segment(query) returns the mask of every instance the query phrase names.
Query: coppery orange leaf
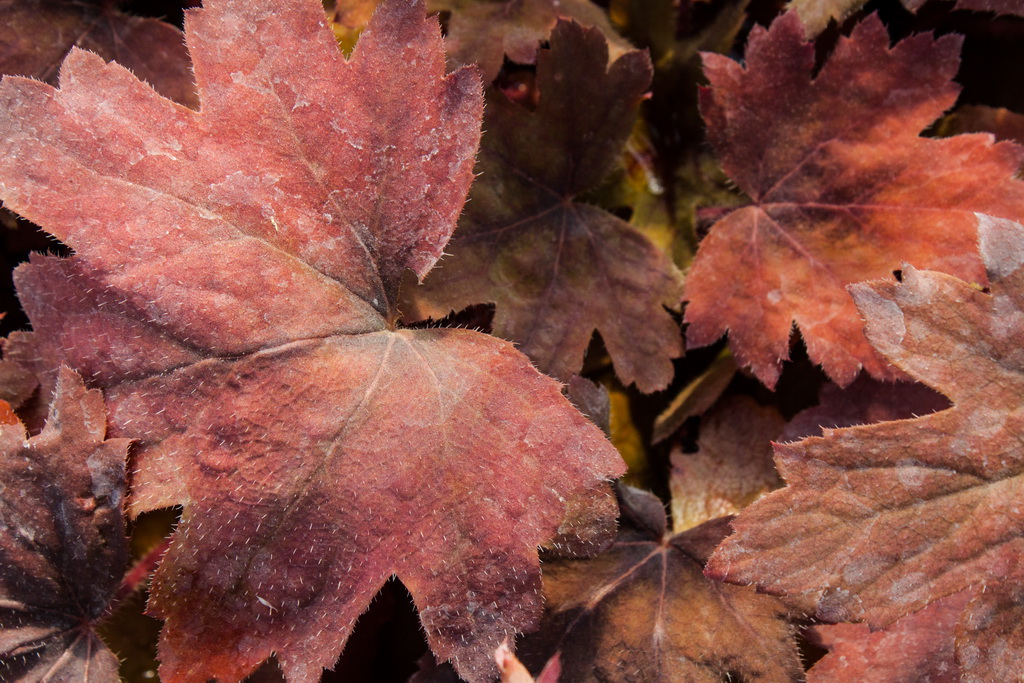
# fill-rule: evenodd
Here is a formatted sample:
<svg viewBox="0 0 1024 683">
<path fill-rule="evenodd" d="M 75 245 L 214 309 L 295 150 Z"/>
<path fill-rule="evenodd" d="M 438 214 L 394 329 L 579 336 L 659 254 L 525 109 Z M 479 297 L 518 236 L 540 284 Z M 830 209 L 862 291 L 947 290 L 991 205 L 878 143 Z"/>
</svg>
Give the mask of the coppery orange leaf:
<svg viewBox="0 0 1024 683">
<path fill-rule="evenodd" d="M 884 356 L 908 374 L 951 398 L 952 408 L 921 417 L 837 430 L 826 429 L 823 436 L 776 447 L 776 462 L 789 487 L 768 495 L 742 512 L 734 523 L 736 533 L 718 548 L 707 566 L 708 575 L 734 582 L 754 583 L 767 592 L 786 595 L 825 621 L 864 621 L 873 627 L 885 627 L 941 598 L 975 586 L 980 590 L 959 616 L 956 655 L 964 680 L 1015 680 L 1024 674 L 1024 641 L 1020 627 L 1024 566 L 1024 508 L 1020 504 L 1022 493 L 1024 415 L 1020 399 L 1024 392 L 1024 227 L 1011 221 L 981 217 L 980 249 L 991 283 L 991 294 L 946 274 L 904 267 L 903 282 L 881 281 L 857 284 L 851 289 L 866 323 L 867 338 Z"/>
<path fill-rule="evenodd" d="M 814 77 L 814 45 L 805 41 L 801 20 L 792 11 L 776 20 L 768 30 L 756 27 L 750 36 L 743 65 L 721 55 L 705 54 L 705 70 L 710 83 L 700 99 L 710 139 L 731 179 L 751 197 L 750 205 L 733 211 L 713 226 L 701 245 L 686 282 L 688 345 L 703 347 L 727 333 L 736 359 L 770 387 L 777 381 L 795 322 L 810 354 L 838 384 L 849 384 L 863 366 L 875 377 L 891 379 L 898 375 L 863 339 L 862 323 L 844 287 L 855 281 L 890 276 L 905 261 L 983 284 L 985 273 L 975 252 L 975 211 L 1014 218 L 1024 213 L 1024 183 L 1014 178 L 1024 152 L 1011 142 L 994 144 L 988 135 L 965 135 L 942 139 L 921 138 L 919 133 L 955 102 L 959 87 L 951 80 L 958 67 L 959 36 L 913 36 L 890 48 L 887 32 L 878 17 L 869 17 L 844 38 Z"/>
</svg>

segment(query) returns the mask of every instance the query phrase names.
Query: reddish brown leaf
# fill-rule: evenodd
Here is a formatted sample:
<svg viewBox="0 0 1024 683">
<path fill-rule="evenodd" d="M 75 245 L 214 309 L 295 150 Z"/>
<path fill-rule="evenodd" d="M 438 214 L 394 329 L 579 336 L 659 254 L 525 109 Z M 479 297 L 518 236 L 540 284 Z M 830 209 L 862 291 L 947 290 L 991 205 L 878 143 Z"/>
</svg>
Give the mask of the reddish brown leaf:
<svg viewBox="0 0 1024 683">
<path fill-rule="evenodd" d="M 738 396 L 723 401 L 701 421 L 697 453 L 684 453 L 677 447 L 671 455 L 672 470 L 669 484 L 672 492 L 671 514 L 674 531 L 681 532 L 718 517 L 736 514 L 741 509 L 780 484 L 772 459 L 771 443 L 782 431 L 784 420 L 775 408 L 760 406 L 750 397 Z"/>
<path fill-rule="evenodd" d="M 812 640 L 831 651 L 808 671 L 808 683 L 957 683 L 961 680 L 959 668 L 954 660 L 954 634 L 958 620 L 974 591 L 967 590 L 935 601 L 921 610 L 902 618 L 888 628 L 873 632 L 866 624 L 846 624 L 813 627 Z"/>
<path fill-rule="evenodd" d="M 579 376 L 574 375 L 566 385 L 565 393 L 570 401 L 580 412 L 586 416 L 608 436 L 611 430 L 611 401 L 609 391 L 603 386 Z"/>
<path fill-rule="evenodd" d="M 395 297 L 405 268 L 421 276 L 434 264 L 450 235 L 470 184 L 482 104 L 479 79 L 471 68 L 445 76 L 443 48 L 436 20 L 425 20 L 423 2 L 384 2 L 348 61 L 339 52 L 316 1 L 212 0 L 185 20 L 202 106 L 197 113 L 162 98 L 122 68 L 74 50 L 61 69 L 61 89 L 9 77 L 0 90 L 0 195 L 10 206 L 68 243 L 77 255 L 67 260 L 39 257 L 19 272 L 19 289 L 36 333 L 12 344 L 12 356 L 44 366 L 63 359 L 106 390 L 112 431 L 140 438 L 131 497 L 134 512 L 175 504 L 185 506 L 181 523 L 155 579 L 150 610 L 167 621 L 161 637 L 161 679 L 168 681 L 240 680 L 274 652 L 289 681 L 313 681 L 335 661 L 356 619 L 388 577 L 397 573 L 416 601 L 432 650 L 470 680 L 487 680 L 498 672 L 490 655 L 505 636 L 532 625 L 541 613 L 537 546 L 556 535 L 568 504 L 585 491 L 606 490 L 605 478 L 622 473 L 622 462 L 600 431 L 570 407 L 556 382 L 540 375 L 510 344 L 469 330 L 395 330 Z"/>
<path fill-rule="evenodd" d="M 410 293 L 409 316 L 438 318 L 475 303 L 496 303 L 493 334 L 517 342 L 542 371 L 565 380 L 579 371 L 595 328 L 600 332 L 621 379 L 647 392 L 665 387 L 672 377 L 671 359 L 682 353 L 679 327 L 664 307 L 678 302 L 680 278 L 669 258 L 646 237 L 612 214 L 575 198 L 600 182 L 617 160 L 635 118 L 639 102 L 650 82 L 651 67 L 647 54 L 633 51 L 608 66 L 606 42 L 600 31 L 561 21 L 552 34 L 550 50 L 542 50 L 538 59 L 539 104 L 533 112 L 492 91 L 486 108 L 485 135 L 478 169 L 481 173 L 448 257 L 421 288 Z"/>
<path fill-rule="evenodd" d="M 3 33 L 0 37 L 0 73 L 30 76 L 56 85 L 59 66 L 72 47 L 89 50 L 108 60 L 114 60 L 133 71 L 137 77 L 149 83 L 165 96 L 192 108 L 197 102 L 188 55 L 178 28 L 157 19 L 130 16 L 117 11 L 110 2 L 95 4 L 65 0 L 0 0 L 0 14 L 3 18 Z"/>
<path fill-rule="evenodd" d="M 1024 156 L 1020 147 L 977 134 L 930 140 L 917 135 L 954 102 L 959 88 L 951 79 L 958 67 L 959 36 L 912 36 L 890 49 L 885 28 L 877 17 L 870 17 L 840 42 L 815 78 L 813 45 L 804 41 L 802 23 L 792 11 L 775 21 L 769 30 L 754 28 L 745 53 L 745 66 L 718 54 L 704 55 L 709 85 L 700 99 L 710 138 L 728 174 L 753 202 L 719 220 L 701 246 L 686 282 L 688 345 L 708 345 L 727 331 L 739 364 L 751 367 L 760 380 L 774 387 L 795 321 L 811 356 L 839 385 L 851 382 L 862 366 L 878 379 L 898 376 L 863 339 L 861 322 L 844 286 L 854 281 L 890 276 L 904 261 L 982 283 L 985 273 L 975 253 L 975 210 L 1015 218 L 1024 206 L 1024 185 L 1013 176 Z"/>
<path fill-rule="evenodd" d="M 1008 681 L 1024 679 L 1024 664 L 1021 659 L 1022 644 L 1024 640 L 1024 593 L 1021 589 L 1024 578 L 1019 562 L 1015 561 L 994 583 L 982 586 L 985 592 L 978 591 L 962 615 L 956 634 L 956 658 L 961 667 L 961 683 L 987 683 L 991 681 Z"/>
<path fill-rule="evenodd" d="M 1024 377 L 1020 350 L 1024 339 L 1024 229 L 1014 222 L 983 217 L 980 227 L 981 252 L 991 283 L 991 295 L 949 275 L 904 267 L 903 282 L 877 281 L 851 287 L 872 344 L 903 371 L 950 397 L 954 407 L 919 418 L 823 432 L 825 436 L 776 447 L 776 463 L 789 486 L 749 506 L 733 524 L 737 533 L 718 549 L 708 565 L 709 576 L 752 584 L 770 592 L 798 596 L 804 609 L 827 621 L 864 620 L 874 627 L 886 626 L 942 597 L 975 585 L 984 588 L 962 619 L 957 655 L 967 679 L 1013 680 L 1024 674 L 1024 640 L 1020 628 L 1024 508 L 1020 507 L 1023 421 L 1020 406 Z"/>
<path fill-rule="evenodd" d="M 498 73 L 506 54 L 511 61 L 522 64 L 533 64 L 540 42 L 547 39 L 559 19 L 573 20 L 600 29 L 610 41 L 613 59 L 632 49 L 630 44 L 616 33 L 603 9 L 589 0 L 428 0 L 428 7 L 433 11 L 450 12 L 446 44 L 450 63 L 456 67 L 475 63 L 480 67 L 485 83 L 490 83 Z"/>
<path fill-rule="evenodd" d="M 0 428 L 0 679 L 7 681 L 71 681 L 86 683 L 117 683 L 119 662 L 95 633 L 96 622 L 104 615 L 121 581 L 129 555 L 124 529 L 123 503 L 128 439 L 105 439 L 105 409 L 99 391 L 86 391 L 79 377 L 65 368 L 61 372 L 47 424 L 41 433 L 28 440 L 24 426 L 4 420 Z"/>
<path fill-rule="evenodd" d="M 526 636 L 519 645 L 520 658 L 535 672 L 556 652 L 560 653 L 561 682 L 635 680 L 639 671 L 644 681 L 720 681 L 728 677 L 764 681 L 791 681 L 802 671 L 783 606 L 774 598 L 755 594 L 753 590 L 709 582 L 702 574 L 703 563 L 716 544 L 728 533 L 726 517 L 676 535 L 667 534 L 664 508 L 659 500 L 647 492 L 624 487 L 619 534 L 611 549 L 592 559 L 545 563 L 544 580 L 546 615 L 539 632 Z"/>
</svg>

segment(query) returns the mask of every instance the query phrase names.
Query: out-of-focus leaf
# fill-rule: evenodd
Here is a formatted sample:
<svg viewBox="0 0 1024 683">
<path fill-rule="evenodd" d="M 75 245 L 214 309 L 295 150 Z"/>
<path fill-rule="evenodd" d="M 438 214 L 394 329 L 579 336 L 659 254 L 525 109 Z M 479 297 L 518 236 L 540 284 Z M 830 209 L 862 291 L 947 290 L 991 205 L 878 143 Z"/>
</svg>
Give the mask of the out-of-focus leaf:
<svg viewBox="0 0 1024 683">
<path fill-rule="evenodd" d="M 792 0 L 785 8 L 797 10 L 805 25 L 807 38 L 813 38 L 819 35 L 828 25 L 831 20 L 841 23 L 848 17 L 866 5 L 868 0 Z M 955 9 L 983 12 L 989 12 L 999 15 L 1009 15 L 1024 16 L 1024 0 L 956 0 Z M 901 0 L 902 5 L 909 11 L 915 14 L 928 0 Z"/>
<path fill-rule="evenodd" d="M 512 653 L 507 644 L 502 644 L 496 651 L 495 656 L 501 675 L 501 683 L 557 683 L 561 672 L 560 659 L 557 654 L 546 664 L 540 674 L 534 679 L 524 665 Z"/>
<path fill-rule="evenodd" d="M 73 47 L 91 50 L 107 60 L 114 60 L 133 71 L 138 78 L 144 80 L 166 97 L 193 108 L 198 104 L 189 59 L 180 31 L 170 24 L 153 18 L 134 17 L 115 10 L 114 3 L 75 2 L 70 0 L 0 0 L 0 16 L 3 22 L 3 30 L 0 34 L 0 73 L 33 77 L 56 85 L 60 64 Z"/>
<path fill-rule="evenodd" d="M 480 68 L 485 83 L 490 83 L 498 73 L 505 55 L 513 62 L 521 64 L 533 64 L 541 41 L 547 40 L 558 19 L 574 20 L 585 26 L 599 28 L 609 41 L 609 55 L 613 61 L 634 48 L 618 35 L 612 27 L 603 9 L 589 0 L 427 0 L 430 11 L 450 11 L 446 41 L 449 63 L 454 67 L 476 63 Z"/>
<path fill-rule="evenodd" d="M 778 437 L 785 421 L 775 408 L 760 406 L 750 397 L 738 396 L 723 401 L 701 420 L 697 453 L 683 453 L 678 447 L 671 455 L 672 470 L 670 480 L 672 496 L 671 513 L 674 531 L 678 533 L 719 517 L 732 515 L 781 484 L 773 463 L 771 442 Z"/>
<path fill-rule="evenodd" d="M 86 390 L 79 377 L 66 368 L 61 371 L 46 426 L 40 434 L 29 439 L 24 428 L 8 410 L 0 425 L 0 679 L 7 681 L 44 681 L 86 683 L 117 683 L 119 661 L 95 633 L 97 622 L 105 615 L 120 584 L 128 558 L 123 509 L 128 439 L 105 439 L 106 415 L 100 392 Z"/>
<path fill-rule="evenodd" d="M 935 601 L 924 608 L 900 619 L 887 628 L 875 631 L 865 624 L 846 624 L 819 626 L 810 628 L 811 641 L 831 651 L 808 671 L 807 683 L 959 683 L 962 678 L 954 657 L 956 627 L 960 616 L 974 592 L 969 589 Z"/>
<path fill-rule="evenodd" d="M 627 464 L 628 470 L 625 476 L 626 483 L 633 485 L 645 484 L 649 469 L 647 444 L 634 419 L 629 392 L 613 381 L 609 390 L 610 406 L 610 439 Z"/>
<path fill-rule="evenodd" d="M 546 615 L 539 632 L 525 636 L 518 646 L 519 658 L 536 672 L 557 652 L 562 666 L 561 683 L 637 680 L 638 672 L 644 681 L 724 680 L 727 676 L 760 681 L 792 681 L 802 671 L 788 620 L 781 602 L 748 589 L 714 583 L 702 576 L 703 563 L 716 544 L 728 533 L 728 518 L 717 519 L 680 534 L 667 534 L 664 508 L 657 498 L 643 491 L 622 487 L 622 514 L 618 538 L 609 551 L 589 560 L 564 560 L 545 564 L 544 581 Z"/>
<path fill-rule="evenodd" d="M 612 20 L 617 26 L 622 27 L 624 34 L 640 47 L 651 49 L 652 58 L 656 63 L 662 55 L 670 51 L 674 42 L 677 22 L 676 15 L 679 3 L 674 0 L 612 0 L 609 4 L 609 13 Z"/>
<path fill-rule="evenodd" d="M 786 5 L 786 10 L 795 10 L 798 14 L 804 25 L 807 38 L 812 39 L 816 37 L 829 26 L 830 21 L 841 23 L 849 16 L 865 5 L 868 0 L 793 0 Z"/>
<path fill-rule="evenodd" d="M 356 620 L 389 577 L 397 574 L 414 598 L 431 648 L 469 680 L 487 680 L 498 674 L 491 654 L 507 634 L 531 627 L 541 615 L 538 546 L 558 535 L 571 502 L 576 535 L 611 522 L 612 496 L 606 480 L 625 469 L 613 447 L 511 343 L 459 329 L 396 329 L 398 285 L 407 269 L 422 277 L 433 265 L 450 237 L 470 185 L 483 101 L 475 68 L 446 74 L 440 27 L 419 2 L 392 0 L 382 4 L 348 60 L 340 53 L 316 0 L 209 0 L 184 20 L 202 104 L 197 112 L 164 99 L 125 69 L 77 49 L 63 63 L 60 90 L 36 81 L 7 77 L 0 88 L 0 199 L 74 248 L 73 258 L 38 257 L 18 271 L 18 289 L 35 331 L 12 342 L 9 350 L 50 383 L 49 368 L 67 362 L 105 390 L 112 434 L 134 436 L 132 511 L 182 505 L 182 519 L 153 583 L 149 611 L 165 620 L 159 649 L 164 681 L 238 681 L 274 654 L 288 681 L 308 683 L 335 662 Z"/>
<path fill-rule="evenodd" d="M 335 0 L 334 5 L 328 11 L 328 17 L 338 45 L 346 54 L 350 54 L 357 42 L 358 38 L 369 22 L 374 12 L 381 0 Z"/>
<path fill-rule="evenodd" d="M 685 421 L 691 417 L 702 414 L 715 403 L 732 380 L 738 368 L 729 350 L 723 350 L 712 362 L 708 369 L 688 384 L 672 401 L 669 406 L 655 419 L 653 433 L 653 443 L 659 443 L 670 436 L 683 425 Z"/>
<path fill-rule="evenodd" d="M 710 140 L 729 175 L 753 202 L 719 219 L 702 243 L 686 281 L 688 345 L 707 346 L 726 333 L 739 365 L 750 366 L 758 378 L 772 388 L 787 357 L 794 322 L 806 344 L 810 359 L 842 386 L 852 381 L 862 366 L 879 379 L 899 376 L 863 339 L 863 325 L 844 287 L 865 278 L 889 277 L 905 261 L 984 284 L 985 273 L 975 251 L 977 211 L 1014 218 L 1024 213 L 1024 183 L 1015 178 L 1024 150 L 1008 142 L 993 144 L 990 136 L 966 135 L 935 140 L 918 134 L 955 102 L 959 87 L 951 80 L 958 67 L 959 36 L 913 36 L 890 48 L 888 33 L 877 16 L 869 17 L 840 42 L 815 77 L 813 45 L 805 41 L 801 21 L 792 11 L 776 20 L 768 30 L 757 27 L 751 32 L 743 65 L 718 54 L 704 55 L 710 87 L 702 92 L 702 106 Z"/>
<path fill-rule="evenodd" d="M 608 436 L 611 432 L 611 401 L 609 392 L 604 386 L 578 376 L 573 376 L 568 383 L 566 389 L 566 394 L 570 401 L 580 412 L 586 416 Z"/>
<path fill-rule="evenodd" d="M 1024 227 L 1011 221 L 982 216 L 979 228 L 981 252 L 992 288 L 989 293 L 948 275 L 905 266 L 902 282 L 874 281 L 851 287 L 872 345 L 904 372 L 948 396 L 954 407 L 919 418 L 836 430 L 800 442 L 776 446 L 776 463 L 788 486 L 751 505 L 733 522 L 736 533 L 718 548 L 707 567 L 709 575 L 734 582 L 751 583 L 768 592 L 787 595 L 824 621 L 864 621 L 874 628 L 886 627 L 940 599 L 976 585 L 980 590 L 960 615 L 955 653 L 964 681 L 1018 680 L 1024 673 L 1024 642 L 1020 625 L 1024 610 L 1024 507 L 1022 500 L 1024 417 L 1020 398 L 1024 392 Z"/>
<path fill-rule="evenodd" d="M 1002 108 L 977 105 L 965 105 L 958 108 L 943 120 L 940 133 L 944 135 L 985 132 L 991 133 L 999 140 L 1009 140 L 1019 143 L 1024 143 L 1024 115 Z"/>
<path fill-rule="evenodd" d="M 1007 15 L 1024 16 L 1024 2 L 1021 0 L 956 0 L 956 9 L 961 10 L 969 10 L 983 12 L 990 12 L 999 15 Z M 920 6 L 924 4 L 924 0 L 919 0 L 915 1 L 907 2 L 908 9 L 915 10 Z M 912 4 L 917 6 L 911 7 Z"/>
<path fill-rule="evenodd" d="M 480 175 L 447 257 L 420 288 L 410 289 L 406 314 L 414 319 L 439 318 L 476 303 L 494 302 L 493 334 L 516 342 L 543 372 L 564 380 L 579 372 L 595 329 L 600 333 L 621 380 L 648 392 L 667 386 L 673 374 L 672 359 L 682 353 L 679 326 L 664 306 L 677 304 L 682 278 L 667 255 L 624 221 L 597 207 L 578 200 L 579 195 L 597 185 L 615 164 L 632 127 L 638 104 L 650 82 L 651 68 L 646 54 L 634 50 L 608 65 L 606 41 L 600 31 L 561 21 L 553 32 L 550 50 L 543 50 L 538 59 L 539 104 L 533 112 L 492 91 L 487 108 L 479 169 Z"/>
</svg>

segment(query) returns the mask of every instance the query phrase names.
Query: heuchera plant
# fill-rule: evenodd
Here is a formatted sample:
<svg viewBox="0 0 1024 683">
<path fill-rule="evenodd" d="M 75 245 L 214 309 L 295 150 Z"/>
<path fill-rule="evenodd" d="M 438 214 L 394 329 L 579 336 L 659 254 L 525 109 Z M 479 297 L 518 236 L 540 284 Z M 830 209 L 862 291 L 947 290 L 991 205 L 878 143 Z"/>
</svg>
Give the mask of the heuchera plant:
<svg viewBox="0 0 1024 683">
<path fill-rule="evenodd" d="M 1016 680 L 1024 676 L 1022 452 L 1024 437 L 1024 185 L 1018 177 L 1024 117 L 977 103 L 958 108 L 960 49 L 992 25 L 1024 42 L 1020 21 L 916 4 L 869 15 L 852 2 L 829 7 L 661 0 L 337 0 L 208 0 L 185 11 L 182 28 L 105 3 L 0 0 L 0 193 L 5 231 L 60 240 L 17 267 L 0 372 L 0 679 L 16 681 L 444 681 L 791 681 Z M 1011 1 L 969 9 L 1024 13 Z"/>
</svg>

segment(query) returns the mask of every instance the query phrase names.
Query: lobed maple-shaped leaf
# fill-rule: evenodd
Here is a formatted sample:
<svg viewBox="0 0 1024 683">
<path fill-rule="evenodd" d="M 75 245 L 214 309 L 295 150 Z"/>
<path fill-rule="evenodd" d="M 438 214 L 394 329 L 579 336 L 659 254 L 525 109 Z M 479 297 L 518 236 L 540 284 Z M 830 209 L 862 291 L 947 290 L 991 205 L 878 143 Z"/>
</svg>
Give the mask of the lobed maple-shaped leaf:
<svg viewBox="0 0 1024 683">
<path fill-rule="evenodd" d="M 240 680 L 273 653 L 289 681 L 315 681 L 335 660 L 360 613 L 390 576 L 398 575 L 416 602 L 431 648 L 470 681 L 497 674 L 491 653 L 506 636 L 531 626 L 540 615 L 538 545 L 556 535 L 568 505 L 586 491 L 600 496 L 573 512 L 573 527 L 584 533 L 586 511 L 599 527 L 610 496 L 605 480 L 622 472 L 621 460 L 599 430 L 569 406 L 556 382 L 539 374 L 509 343 L 465 329 L 396 330 L 396 293 L 406 268 L 421 276 L 433 265 L 450 236 L 472 178 L 482 105 L 480 80 L 472 68 L 445 75 L 443 46 L 436 19 L 425 19 L 423 3 L 394 0 L 382 4 L 350 57 L 341 56 L 316 0 L 209 0 L 203 9 L 187 13 L 185 27 L 201 104 L 198 113 L 162 98 L 123 68 L 83 51 L 72 51 L 62 68 L 59 90 L 31 80 L 7 78 L 0 88 L 0 197 L 75 249 L 71 259 L 37 257 L 18 272 L 18 288 L 36 331 L 11 341 L 10 356 L 40 371 L 65 361 L 106 392 L 111 432 L 136 437 L 131 510 L 183 505 L 182 521 L 155 577 L 149 610 L 166 621 L 160 640 L 161 678 L 168 681 Z"/>
<path fill-rule="evenodd" d="M 771 494 L 744 510 L 734 523 L 736 533 L 717 549 L 706 570 L 711 577 L 754 584 L 770 593 L 795 596 L 806 610 L 827 621 L 865 621 L 873 627 L 884 627 L 942 597 L 975 585 L 981 589 L 959 620 L 956 654 L 966 680 L 1014 680 L 1024 674 L 1024 640 L 1020 629 L 1024 509 L 1020 504 L 1024 462 L 1020 445 L 1024 424 L 1020 398 L 1024 391 L 1024 367 L 1021 350 L 1024 337 L 1024 228 L 1011 221 L 983 217 L 979 228 L 981 251 L 991 285 L 991 294 L 949 275 L 904 267 L 903 282 L 877 281 L 851 287 L 872 344 L 900 369 L 951 398 L 952 408 L 918 418 L 823 432 L 824 436 L 776 446 L 776 464 L 789 487 Z"/>
<path fill-rule="evenodd" d="M 793 11 L 775 20 L 770 29 L 754 28 L 745 51 L 745 66 L 718 54 L 704 55 L 710 86 L 702 92 L 701 104 L 710 139 L 727 173 L 753 202 L 718 221 L 701 244 L 686 283 L 688 346 L 709 345 L 727 331 L 736 359 L 770 387 L 776 383 L 795 322 L 811 356 L 837 384 L 849 384 L 862 366 L 876 378 L 891 379 L 899 375 L 863 339 L 863 326 L 844 287 L 851 282 L 889 276 L 904 261 L 983 283 L 985 274 L 975 252 L 975 210 L 1011 218 L 1020 215 L 1024 206 L 1024 183 L 1013 177 L 1024 153 L 1012 143 L 993 144 L 990 136 L 965 135 L 941 139 L 922 138 L 917 134 L 954 103 L 959 87 L 951 80 L 958 67 L 959 36 L 915 35 L 889 49 L 887 32 L 876 16 L 869 17 L 840 42 L 815 77 L 813 44 L 805 42 L 800 20 Z"/>
<path fill-rule="evenodd" d="M 496 303 L 492 333 L 516 342 L 541 370 L 565 381 L 580 370 L 595 328 L 601 335 L 621 379 L 647 392 L 665 387 L 672 378 L 671 359 L 683 353 L 678 325 L 664 307 L 677 303 L 682 281 L 670 259 L 640 232 L 607 211 L 578 200 L 578 196 L 598 184 L 614 165 L 635 119 L 637 107 L 652 78 L 648 55 L 634 50 L 608 65 L 607 43 L 600 30 L 584 28 L 573 22 L 559 22 L 552 33 L 550 49 L 539 51 L 537 73 L 540 101 L 532 111 L 491 90 L 487 105 L 478 179 L 451 247 L 452 253 L 410 297 L 407 314 L 413 318 L 441 317 L 476 303 Z"/>
<path fill-rule="evenodd" d="M 703 564 L 717 543 L 728 533 L 728 518 L 720 518 L 675 535 L 667 532 L 664 506 L 655 496 L 640 490 L 621 486 L 622 506 L 619 535 L 609 551 L 587 560 L 562 560 L 545 564 L 544 577 L 546 615 L 539 631 L 520 640 L 520 658 L 533 670 L 538 670 L 557 652 L 561 658 L 561 683 L 584 681 L 718 681 L 733 678 L 764 681 L 792 681 L 802 671 L 784 606 L 772 597 L 755 594 L 754 590 L 710 582 L 702 575 Z"/>
<path fill-rule="evenodd" d="M 131 16 L 116 10 L 111 3 L 92 4 L 67 0 L 0 0 L 0 14 L 3 24 L 0 34 L 0 73 L 34 77 L 55 85 L 61 62 L 73 47 L 89 50 L 109 60 L 114 60 L 133 71 L 139 78 L 149 83 L 165 96 L 187 106 L 193 106 L 197 103 L 188 54 L 182 41 L 181 33 L 176 27 L 157 19 Z"/>
<path fill-rule="evenodd" d="M 886 629 L 872 631 L 867 624 L 838 624 L 812 627 L 810 635 L 812 642 L 831 651 L 809 670 L 807 680 L 811 683 L 960 683 L 960 671 L 954 659 L 955 629 L 960 616 L 973 594 L 970 589 L 936 600 L 921 610 L 900 619 Z"/>
<path fill-rule="evenodd" d="M 497 76 L 506 55 L 513 62 L 521 64 L 533 64 L 541 41 L 548 39 L 558 20 L 574 20 L 586 26 L 600 29 L 609 40 L 615 58 L 632 49 L 631 45 L 615 32 L 603 8 L 589 0 L 428 0 L 428 7 L 433 11 L 450 13 L 447 24 L 446 44 L 449 62 L 456 67 L 476 63 L 481 70 L 484 82 L 489 84 Z"/>
<path fill-rule="evenodd" d="M 47 423 L 41 433 L 29 439 L 25 429 L 5 404 L 0 422 L 0 679 L 7 681 L 63 681 L 81 683 L 117 683 L 118 658 L 102 642 L 94 630 L 99 619 L 104 616 L 120 584 L 129 556 L 123 509 L 128 439 L 106 439 L 105 409 L 100 391 L 87 391 L 79 377 L 66 368 L 61 371 Z"/>
</svg>

